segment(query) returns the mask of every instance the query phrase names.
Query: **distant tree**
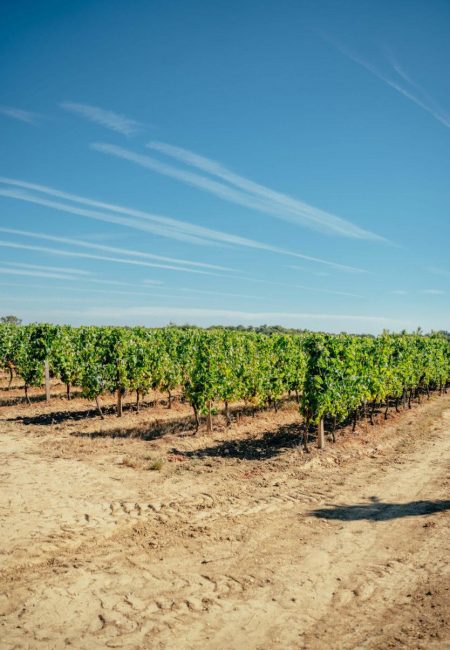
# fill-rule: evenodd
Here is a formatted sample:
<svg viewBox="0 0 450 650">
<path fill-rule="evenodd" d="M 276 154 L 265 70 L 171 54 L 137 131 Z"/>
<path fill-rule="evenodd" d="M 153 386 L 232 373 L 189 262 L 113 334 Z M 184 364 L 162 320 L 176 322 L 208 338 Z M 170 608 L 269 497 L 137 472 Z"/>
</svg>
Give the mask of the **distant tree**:
<svg viewBox="0 0 450 650">
<path fill-rule="evenodd" d="M 14 315 L 6 315 L 8 316 L 3 316 L 0 318 L 0 322 L 3 324 L 21 325 L 22 321 L 23 320 Z"/>
</svg>

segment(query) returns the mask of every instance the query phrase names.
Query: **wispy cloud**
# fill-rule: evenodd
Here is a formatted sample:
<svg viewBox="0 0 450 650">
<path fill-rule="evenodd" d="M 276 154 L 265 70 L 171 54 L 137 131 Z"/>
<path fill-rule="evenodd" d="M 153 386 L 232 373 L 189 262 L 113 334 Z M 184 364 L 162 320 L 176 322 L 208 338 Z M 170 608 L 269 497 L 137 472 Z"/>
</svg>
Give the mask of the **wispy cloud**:
<svg viewBox="0 0 450 650">
<path fill-rule="evenodd" d="M 235 278 L 240 281 L 245 280 L 252 282 L 257 282 L 261 284 L 281 286 L 289 290 L 300 290 L 315 293 L 322 293 L 359 298 L 363 298 L 364 296 L 348 292 L 302 285 L 293 285 L 283 282 L 268 281 L 268 280 L 244 277 Z M 213 290 L 207 290 L 191 288 L 180 288 L 179 291 L 191 293 L 223 296 L 228 297 L 260 299 L 267 300 L 267 295 L 256 296 L 255 294 L 247 294 L 224 292 Z"/>
<path fill-rule="evenodd" d="M 49 278 L 61 280 L 79 280 L 79 277 L 72 275 L 68 274 L 45 271 L 46 270 L 40 271 L 36 269 L 14 268 L 9 267 L 5 268 L 0 266 L 0 274 L 11 275 L 37 277 Z"/>
<path fill-rule="evenodd" d="M 382 239 L 381 237 L 361 228 L 350 222 L 283 193 L 276 191 L 237 174 L 220 163 L 185 149 L 160 142 L 148 142 L 147 147 L 220 179 L 262 202 L 261 208 L 258 203 L 250 207 L 263 210 L 288 221 L 301 223 L 322 230 L 349 237 L 364 239 Z"/>
<path fill-rule="evenodd" d="M 384 240 L 383 238 L 348 221 L 284 194 L 272 190 L 234 173 L 219 163 L 186 150 L 161 143 L 149 143 L 149 147 L 181 161 L 185 164 L 198 168 L 217 178 L 224 180 L 227 184 L 197 173 L 168 164 L 146 155 L 139 154 L 119 146 L 105 143 L 93 143 L 91 146 L 94 150 L 132 162 L 150 170 L 172 178 L 215 195 L 224 200 L 268 214 L 279 219 L 325 232 L 358 239 Z"/>
<path fill-rule="evenodd" d="M 117 286 L 135 288 L 137 284 L 128 282 L 98 278 L 89 271 L 77 268 L 52 266 L 17 262 L 2 261 L 0 264 L 7 267 L 2 273 L 7 273 L 8 267 L 10 270 L 10 274 L 21 275 L 27 275 L 41 277 L 50 277 L 65 280 L 75 280 L 84 286 L 88 283 L 92 283 L 111 286 Z M 144 284 L 156 286 L 162 285 L 162 281 L 147 279 Z"/>
<path fill-rule="evenodd" d="M 28 269 L 32 269 L 74 275 L 91 276 L 91 272 L 84 270 L 67 267 L 60 267 L 23 263 L 2 261 L 2 264 L 9 266 L 20 268 Z"/>
<path fill-rule="evenodd" d="M 95 279 L 89 278 L 89 280 L 100 284 L 107 284 L 116 286 L 129 287 L 133 287 L 140 286 L 136 283 L 113 280 Z M 147 279 L 144 281 L 145 285 L 149 285 L 157 287 L 161 286 L 164 284 L 162 281 L 151 279 Z"/>
<path fill-rule="evenodd" d="M 40 114 L 26 110 L 14 107 L 6 106 L 0 106 L 0 114 L 13 119 L 32 125 L 38 125 L 42 118 Z"/>
<path fill-rule="evenodd" d="M 115 280 L 109 280 L 93 277 L 89 277 L 84 279 L 89 283 L 93 283 L 103 285 L 122 287 L 136 287 L 136 283 L 126 282 Z M 155 280 L 147 280 L 146 284 L 153 286 L 158 286 L 163 285 L 163 282 Z"/>
<path fill-rule="evenodd" d="M 438 105 L 433 97 L 423 88 L 405 71 L 403 67 L 398 61 L 392 50 L 386 47 L 382 47 L 386 58 L 394 71 L 408 84 L 416 89 L 419 93 L 431 106 L 435 108 L 438 112 L 442 110 Z"/>
<path fill-rule="evenodd" d="M 293 289 L 312 292 L 313 293 L 323 293 L 344 296 L 359 298 L 365 297 L 359 294 L 358 294 L 337 290 L 317 287 L 306 285 L 298 285 L 300 284 L 291 285 L 285 282 L 274 281 L 266 279 L 256 278 L 245 276 L 241 276 L 237 279 L 246 281 L 260 283 L 266 285 L 271 285 L 283 287 L 290 290 Z"/>
<path fill-rule="evenodd" d="M 94 319 L 99 320 L 104 319 L 124 321 L 128 319 L 137 319 L 152 318 L 163 319 L 165 323 L 173 320 L 183 322 L 192 322 L 207 321 L 211 323 L 227 322 L 260 324 L 265 323 L 277 324 L 283 321 L 302 326 L 303 323 L 312 321 L 327 323 L 331 321 L 343 323 L 347 326 L 357 326 L 361 325 L 383 327 L 397 324 L 401 321 L 383 316 L 359 315 L 349 314 L 307 313 L 277 312 L 252 312 L 232 310 L 201 308 L 184 308 L 168 306 L 144 306 L 140 307 L 101 307 L 85 310 L 81 315 L 85 321 Z M 79 318 L 79 312 L 69 312 Z"/>
<path fill-rule="evenodd" d="M 169 257 L 135 250 L 99 244 L 94 244 L 78 238 L 73 238 L 63 237 L 28 231 L 0 227 L 0 232 L 42 240 L 56 242 L 79 247 L 128 256 L 161 261 L 181 265 L 186 265 L 219 271 L 225 271 L 232 272 L 233 269 L 223 266 L 178 258 Z"/>
<path fill-rule="evenodd" d="M 392 77 L 383 72 L 376 66 L 345 46 L 327 35 L 323 37 L 345 56 L 364 68 L 380 80 L 421 108 L 446 127 L 450 129 L 450 113 L 438 105 L 431 95 L 418 84 L 408 75 L 403 70 L 391 53 L 388 52 L 387 58 L 391 69 L 399 78 Z"/>
<path fill-rule="evenodd" d="M 299 289 L 304 290 L 315 293 L 322 293 L 343 296 L 361 298 L 365 297 L 363 295 L 337 290 L 321 288 L 314 287 L 303 285 L 294 285 L 294 287 Z"/>
<path fill-rule="evenodd" d="M 60 211 L 99 221 L 113 224 L 136 230 L 174 239 L 185 242 L 201 244 L 205 243 L 205 240 L 181 229 L 177 230 L 169 225 L 160 225 L 160 221 L 156 217 L 153 221 L 149 216 L 148 219 L 129 217 L 123 211 L 119 217 L 116 210 L 116 214 L 111 214 L 94 210 L 76 205 L 68 204 L 50 199 L 27 191 L 0 188 L 0 196 L 14 199 L 45 206 Z M 49 192 L 50 195 L 55 195 L 56 193 Z"/>
<path fill-rule="evenodd" d="M 443 295 L 446 293 L 444 290 L 431 288 L 430 289 L 426 289 L 420 290 L 418 292 L 419 294 L 428 295 Z M 393 290 L 388 292 L 388 293 L 392 295 L 403 296 L 410 295 L 412 292 L 404 290 Z"/>
<path fill-rule="evenodd" d="M 65 285 L 61 287 L 57 287 L 48 285 L 31 284 L 11 283 L 0 282 L 0 287 L 17 287 L 30 289 L 34 291 L 38 289 L 50 292 L 52 293 L 48 295 L 52 295 L 59 290 L 65 292 L 80 292 L 84 295 L 87 293 L 93 293 L 97 295 L 103 295 L 108 296 L 112 295 L 131 296 L 138 296 L 143 297 L 147 300 L 148 298 L 157 295 L 160 299 L 162 294 L 155 294 L 155 291 L 134 291 L 136 290 L 97 289 L 85 284 L 81 286 L 78 282 L 77 286 L 69 286 Z M 167 297 L 167 293 L 164 288 L 164 297 Z M 161 287 L 153 287 L 158 290 L 161 291 Z M 42 296 L 38 299 L 42 302 Z M 135 286 L 130 283 L 129 286 Z"/>
<path fill-rule="evenodd" d="M 7 185 L 7 189 L 0 188 L 0 196 L 35 203 L 82 216 L 156 234 L 161 236 L 197 244 L 212 245 L 230 245 L 265 251 L 292 257 L 327 266 L 339 271 L 354 273 L 366 273 L 363 269 L 313 256 L 288 250 L 251 239 L 207 228 L 183 221 L 119 205 L 99 201 L 65 192 L 43 185 L 5 177 L 0 177 L 0 183 Z M 74 206 L 52 201 L 47 198 L 40 198 L 37 193 L 79 204 Z M 81 209 L 79 205 L 87 206 L 102 210 L 103 212 Z M 27 191 L 18 191 L 10 188 L 20 188 Z"/>
<path fill-rule="evenodd" d="M 62 102 L 60 105 L 63 109 L 76 114 L 104 127 L 127 136 L 135 135 L 143 129 L 144 125 L 139 122 L 118 113 L 98 107 L 86 104 L 70 102 Z"/>
<path fill-rule="evenodd" d="M 191 293 L 206 295 L 211 295 L 223 297 L 241 298 L 248 299 L 262 299 L 266 300 L 268 296 L 257 296 L 249 294 L 239 294 L 227 292 L 223 292 L 214 290 L 206 290 L 190 288 L 180 288 L 180 292 L 186 293 L 193 294 Z"/>
<path fill-rule="evenodd" d="M 46 247 L 0 240 L 0 247 L 21 250 L 26 250 L 61 256 L 90 259 L 128 265 L 138 266 L 150 268 L 157 268 L 179 272 L 207 275 L 219 275 L 214 272 L 186 267 L 167 264 L 149 262 L 142 260 L 129 259 L 109 256 L 97 255 L 90 253 Z"/>
<path fill-rule="evenodd" d="M 321 271 L 315 271 L 309 268 L 303 266 L 295 265 L 288 265 L 285 267 L 293 270 L 306 271 L 307 273 L 314 274 L 312 275 L 323 277 L 328 276 L 331 274 L 329 272 Z"/>
<path fill-rule="evenodd" d="M 436 275 L 439 275 L 445 277 L 450 277 L 450 270 L 443 269 L 436 267 L 430 267 L 428 270 L 432 273 Z"/>
<path fill-rule="evenodd" d="M 46 298 L 46 304 L 49 304 L 59 306 L 62 304 L 66 303 L 71 306 L 76 303 L 84 303 L 84 307 L 88 303 L 92 304 L 98 301 L 98 296 L 89 297 L 85 295 L 82 297 L 76 297 L 72 295 L 57 295 L 54 291 L 54 287 L 49 286 L 42 289 L 49 292 L 49 294 Z M 42 306 L 42 296 L 38 294 L 40 293 L 35 291 L 34 295 L 27 294 L 25 298 L 24 295 L 8 295 L 2 296 L 2 305 L 4 310 L 8 304 L 19 305 L 13 309 L 22 309 L 25 302 L 27 306 L 31 303 L 38 303 L 38 305 Z M 0 283 L 0 293 L 3 286 L 14 286 L 14 283 Z M 38 286 L 32 285 L 36 288 Z"/>
</svg>

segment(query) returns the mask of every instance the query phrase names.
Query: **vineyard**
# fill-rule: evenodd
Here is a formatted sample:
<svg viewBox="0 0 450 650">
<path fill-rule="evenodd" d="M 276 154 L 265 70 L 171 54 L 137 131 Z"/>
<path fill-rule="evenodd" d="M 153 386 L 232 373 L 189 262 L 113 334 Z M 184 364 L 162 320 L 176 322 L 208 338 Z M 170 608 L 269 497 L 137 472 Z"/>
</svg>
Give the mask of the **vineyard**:
<svg viewBox="0 0 450 650">
<path fill-rule="evenodd" d="M 439 334 L 383 334 L 377 337 L 307 333 L 303 334 L 262 334 L 221 329 L 210 330 L 167 328 L 75 327 L 38 324 L 23 326 L 5 324 L 0 326 L 0 364 L 12 380 L 15 373 L 23 381 L 25 398 L 29 402 L 29 388 L 43 386 L 50 376 L 64 383 L 70 400 L 72 388 L 80 389 L 83 396 L 96 402 L 99 415 L 103 418 L 101 396 L 109 393 L 116 394 L 117 416 L 122 416 L 124 400 L 132 393 L 134 409 L 139 410 L 142 398 L 152 390 L 166 393 L 169 409 L 175 392 L 192 407 L 197 429 L 200 425 L 200 416 L 205 416 L 208 432 L 213 428 L 213 415 L 221 411 L 230 423 L 230 404 L 243 403 L 254 408 L 276 408 L 282 399 L 296 399 L 304 422 L 303 446 L 307 448 L 309 432 L 317 426 L 319 448 L 324 445 L 325 427 L 335 441 L 335 430 L 341 424 L 352 420 L 354 428 L 359 418 L 369 418 L 372 423 L 375 409 L 382 407 L 387 418 L 389 408 L 411 407 L 411 402 L 433 391 L 445 392 L 450 375 L 450 342 Z"/>
</svg>

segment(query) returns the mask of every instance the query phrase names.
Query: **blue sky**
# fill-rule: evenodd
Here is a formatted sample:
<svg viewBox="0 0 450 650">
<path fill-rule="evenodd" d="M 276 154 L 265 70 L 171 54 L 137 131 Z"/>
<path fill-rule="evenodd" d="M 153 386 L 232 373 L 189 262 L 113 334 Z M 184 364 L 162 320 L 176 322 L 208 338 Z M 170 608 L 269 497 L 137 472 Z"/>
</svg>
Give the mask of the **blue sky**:
<svg viewBox="0 0 450 650">
<path fill-rule="evenodd" d="M 385 329 L 450 329 L 450 182 L 450 6 L 447 0 L 413 1 L 257 1 L 239 2 L 98 0 L 67 2 L 3 1 L 0 10 L 0 142 L 0 313 L 15 313 L 27 321 L 161 325 L 169 323 L 279 324 L 332 331 L 377 332 Z"/>
</svg>

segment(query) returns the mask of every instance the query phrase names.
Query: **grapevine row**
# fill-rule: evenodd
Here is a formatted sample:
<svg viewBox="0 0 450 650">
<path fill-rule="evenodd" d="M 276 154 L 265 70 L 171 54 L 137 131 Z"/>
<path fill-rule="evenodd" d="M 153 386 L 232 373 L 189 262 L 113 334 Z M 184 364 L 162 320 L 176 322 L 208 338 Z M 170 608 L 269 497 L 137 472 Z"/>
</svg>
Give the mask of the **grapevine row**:
<svg viewBox="0 0 450 650">
<path fill-rule="evenodd" d="M 221 404 L 229 421 L 229 405 L 234 402 L 244 402 L 255 405 L 274 405 L 287 394 L 296 394 L 306 425 L 305 447 L 309 425 L 319 425 L 319 434 L 324 421 L 331 422 L 333 437 L 335 427 L 351 417 L 355 425 L 361 415 L 372 417 L 374 409 L 382 403 L 387 408 L 411 403 L 413 397 L 435 390 L 444 391 L 450 376 L 450 342 L 442 335 L 400 334 L 383 333 L 379 337 L 318 334 L 263 334 L 222 329 L 212 330 L 166 328 L 74 327 L 37 324 L 22 326 L 0 325 L 0 366 L 18 374 L 23 379 L 26 400 L 30 386 L 42 386 L 44 377 L 44 362 L 48 363 L 51 374 L 66 385 L 69 399 L 72 387 L 79 387 L 85 397 L 95 400 L 101 415 L 100 396 L 109 392 L 117 395 L 117 414 L 122 416 L 122 400 L 126 393 L 135 392 L 137 409 L 142 397 L 152 389 L 167 393 L 169 408 L 174 390 L 180 390 L 192 407 L 198 426 L 200 414 L 208 414 L 208 428 L 211 428 L 211 414 Z"/>
</svg>

